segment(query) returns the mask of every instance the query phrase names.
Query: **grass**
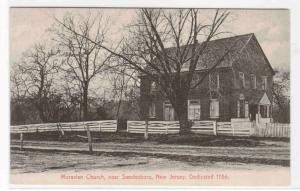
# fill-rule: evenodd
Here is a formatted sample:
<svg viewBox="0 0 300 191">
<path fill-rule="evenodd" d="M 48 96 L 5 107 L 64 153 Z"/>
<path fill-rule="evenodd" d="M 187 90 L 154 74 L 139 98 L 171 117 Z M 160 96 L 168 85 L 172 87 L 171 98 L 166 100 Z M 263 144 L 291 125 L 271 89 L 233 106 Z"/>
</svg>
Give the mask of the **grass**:
<svg viewBox="0 0 300 191">
<path fill-rule="evenodd" d="M 207 146 L 221 146 L 225 147 L 228 146 L 249 147 L 264 146 L 266 141 L 275 141 L 289 143 L 290 139 L 288 138 L 254 137 L 243 137 L 221 136 L 206 135 L 192 134 L 193 133 L 185 135 L 173 134 L 150 134 L 147 141 L 152 142 L 159 144 L 169 144 L 184 145 Z M 79 142 L 85 142 L 87 141 L 85 132 L 65 132 L 65 136 L 61 136 L 56 132 L 40 132 L 38 133 L 24 134 L 24 140 L 54 141 Z M 93 142 L 106 142 L 129 143 L 141 143 L 146 141 L 143 134 L 134 134 L 125 132 L 109 133 L 98 133 L 92 132 Z M 19 139 L 19 134 L 12 134 L 10 139 L 14 140 Z M 267 145 L 270 146 L 270 144 Z"/>
</svg>

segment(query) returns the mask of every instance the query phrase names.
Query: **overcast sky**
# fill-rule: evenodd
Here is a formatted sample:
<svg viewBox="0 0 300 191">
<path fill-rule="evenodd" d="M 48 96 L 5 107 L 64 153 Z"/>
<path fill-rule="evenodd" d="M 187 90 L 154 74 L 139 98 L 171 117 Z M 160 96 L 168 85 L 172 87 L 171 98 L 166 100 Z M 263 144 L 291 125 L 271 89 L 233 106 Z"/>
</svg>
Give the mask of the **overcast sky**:
<svg viewBox="0 0 300 191">
<path fill-rule="evenodd" d="M 290 58 L 290 35 L 289 10 L 239 10 L 230 10 L 231 14 L 223 28 L 237 35 L 250 33 L 254 33 L 263 49 L 273 68 L 281 68 L 285 70 L 289 70 Z M 79 12 L 84 15 L 87 9 L 79 8 L 74 9 L 68 8 L 10 8 L 10 54 L 11 62 L 17 61 L 22 53 L 24 51 L 31 47 L 34 43 L 42 41 L 50 37 L 46 31 L 52 24 L 54 21 L 52 16 L 61 17 L 68 12 Z M 130 23 L 130 22 L 135 16 L 135 9 L 106 9 L 104 13 L 109 16 L 112 22 L 112 29 L 111 36 L 118 38 L 122 35 L 121 31 L 123 26 Z M 205 10 L 204 13 L 211 16 L 215 10 Z"/>
</svg>

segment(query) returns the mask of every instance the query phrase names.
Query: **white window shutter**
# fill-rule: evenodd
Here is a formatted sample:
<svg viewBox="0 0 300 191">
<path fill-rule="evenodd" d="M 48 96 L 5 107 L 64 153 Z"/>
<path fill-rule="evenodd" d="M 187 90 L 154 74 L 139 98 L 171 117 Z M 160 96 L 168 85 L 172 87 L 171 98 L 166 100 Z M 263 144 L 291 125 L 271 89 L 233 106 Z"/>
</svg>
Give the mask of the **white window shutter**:
<svg viewBox="0 0 300 191">
<path fill-rule="evenodd" d="M 245 117 L 248 118 L 249 116 L 249 106 L 248 102 L 245 102 Z"/>
<path fill-rule="evenodd" d="M 238 99 L 237 104 L 237 118 L 241 117 L 240 116 L 240 101 Z"/>
</svg>

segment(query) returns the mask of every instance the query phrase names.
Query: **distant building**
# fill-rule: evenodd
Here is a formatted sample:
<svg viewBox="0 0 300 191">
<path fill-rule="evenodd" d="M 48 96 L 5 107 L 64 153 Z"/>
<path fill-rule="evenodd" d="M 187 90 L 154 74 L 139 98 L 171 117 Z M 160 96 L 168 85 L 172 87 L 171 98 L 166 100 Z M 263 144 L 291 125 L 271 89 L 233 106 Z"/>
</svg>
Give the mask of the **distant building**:
<svg viewBox="0 0 300 191">
<path fill-rule="evenodd" d="M 222 121 L 228 121 L 238 118 L 255 120 L 258 115 L 261 120 L 269 121 L 271 117 L 272 105 L 272 90 L 274 72 L 270 64 L 256 38 L 254 34 L 248 34 L 210 41 L 207 48 L 199 61 L 193 82 L 194 83 L 226 53 L 229 47 L 233 47 L 230 53 L 217 67 L 214 71 L 205 78 L 204 82 L 190 92 L 188 100 L 188 116 L 189 120 L 206 120 L 210 119 Z M 150 81 L 147 76 L 141 76 L 141 116 L 147 117 L 151 120 L 177 120 L 176 114 L 172 106 L 168 100 L 157 92 L 156 84 Z M 169 51 L 175 51 L 175 48 L 170 48 Z"/>
</svg>

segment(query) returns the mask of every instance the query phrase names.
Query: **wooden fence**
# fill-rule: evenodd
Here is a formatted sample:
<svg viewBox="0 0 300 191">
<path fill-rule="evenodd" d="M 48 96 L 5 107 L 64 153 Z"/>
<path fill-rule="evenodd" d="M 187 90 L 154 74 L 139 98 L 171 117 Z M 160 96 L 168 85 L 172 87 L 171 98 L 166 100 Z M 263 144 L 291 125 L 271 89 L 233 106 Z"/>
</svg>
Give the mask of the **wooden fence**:
<svg viewBox="0 0 300 191">
<path fill-rule="evenodd" d="M 251 130 L 251 124 L 250 122 L 246 124 L 239 122 L 227 122 L 205 121 L 194 121 L 194 122 L 191 128 L 191 132 L 199 134 L 221 135 L 240 136 L 250 136 L 252 131 Z M 162 134 L 179 133 L 179 121 L 148 121 L 148 134 Z M 146 121 L 127 121 L 127 132 L 132 133 L 146 133 Z"/>
<path fill-rule="evenodd" d="M 231 125 L 231 122 L 218 122 L 217 125 L 217 134 L 220 135 L 234 135 L 234 131 Z"/>
<path fill-rule="evenodd" d="M 240 121 L 225 122 L 207 121 L 195 121 L 191 128 L 191 132 L 201 134 L 221 135 L 236 136 L 247 136 L 270 137 L 290 137 L 290 124 L 271 123 L 267 123 L 262 125 L 257 125 L 254 123 L 247 121 L 242 122 Z M 91 121 L 85 122 L 63 123 L 58 123 L 36 124 L 25 125 L 11 126 L 11 133 L 32 133 L 41 132 L 62 131 L 60 132 L 69 131 L 87 131 L 86 127 L 88 126 L 91 132 L 117 132 L 117 120 L 107 120 L 105 121 Z M 180 126 L 178 121 L 148 121 L 148 134 L 162 134 L 179 133 Z M 127 132 L 132 133 L 145 133 L 146 123 L 145 121 L 127 121 Z"/>
<path fill-rule="evenodd" d="M 191 128 L 191 132 L 195 133 L 204 134 L 219 135 L 238 136 L 250 136 L 252 131 L 251 130 L 251 122 L 225 122 L 207 121 L 195 121 Z"/>
<path fill-rule="evenodd" d="M 21 125 L 15 126 L 11 126 L 11 133 L 31 133 L 41 132 L 62 131 L 86 131 L 86 127 L 89 126 L 91 132 L 116 132 L 117 130 L 117 121 L 115 120 L 107 120 L 105 121 L 94 121 L 82 122 L 62 123 L 53 123 L 39 124 Z"/>
<path fill-rule="evenodd" d="M 252 129 L 251 131 L 252 125 L 252 123 L 250 122 L 218 122 L 217 125 L 217 134 L 220 135 L 238 136 L 251 136 L 252 134 Z"/>
<path fill-rule="evenodd" d="M 196 133 L 202 134 L 206 134 L 217 135 L 217 132 L 216 121 L 194 121 L 194 122 L 191 128 L 191 132 Z"/>
<path fill-rule="evenodd" d="M 48 132 L 58 131 L 59 132 L 63 135 L 65 131 L 71 131 L 69 132 L 75 131 L 73 132 L 83 131 L 87 133 L 87 136 L 79 136 L 87 139 L 89 151 L 91 153 L 93 152 L 93 148 L 92 144 L 93 140 L 91 134 L 91 132 L 116 132 L 117 130 L 117 121 L 115 120 L 108 120 L 106 121 L 89 121 L 85 122 L 63 123 L 53 123 L 39 124 L 23 125 L 15 126 L 11 126 L 11 133 L 16 134 L 20 134 L 20 150 L 23 150 L 24 137 L 23 134 L 26 133 Z"/>
<path fill-rule="evenodd" d="M 148 121 L 148 133 L 151 134 L 164 134 L 179 133 L 179 122 L 177 121 Z M 132 133 L 145 133 L 146 129 L 146 122 L 144 121 L 127 121 L 127 132 Z"/>
<path fill-rule="evenodd" d="M 250 132 L 249 129 L 245 129 L 244 127 L 238 127 L 232 128 L 235 126 L 231 126 L 231 122 L 226 122 L 206 121 L 195 121 L 191 128 L 191 132 L 200 134 L 204 134 L 217 135 L 217 134 L 224 135 L 246 136 L 250 136 Z M 148 133 L 151 134 L 162 134 L 179 133 L 179 123 L 176 121 L 149 121 L 148 124 Z M 132 133 L 145 133 L 146 129 L 146 122 L 144 121 L 128 121 L 127 124 L 127 132 Z"/>
<path fill-rule="evenodd" d="M 274 123 L 265 123 L 267 124 L 256 126 L 254 126 L 253 130 L 254 130 L 253 134 L 254 136 L 265 137 L 290 137 L 290 124 Z"/>
</svg>

